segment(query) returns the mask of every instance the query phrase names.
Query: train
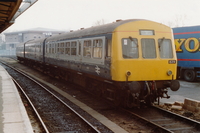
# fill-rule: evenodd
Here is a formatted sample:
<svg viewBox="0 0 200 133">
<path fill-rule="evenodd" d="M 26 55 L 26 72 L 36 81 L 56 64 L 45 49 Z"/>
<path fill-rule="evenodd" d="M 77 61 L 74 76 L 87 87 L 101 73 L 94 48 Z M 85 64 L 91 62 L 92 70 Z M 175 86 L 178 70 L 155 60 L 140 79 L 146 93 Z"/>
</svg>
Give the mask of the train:
<svg viewBox="0 0 200 133">
<path fill-rule="evenodd" d="M 175 41 L 176 50 L 177 54 L 178 62 L 177 74 L 178 78 L 183 79 L 190 82 L 200 79 L 200 45 L 199 41 L 200 35 L 200 26 L 189 26 L 187 27 L 179 27 L 173 28 L 173 32 Z"/>
<path fill-rule="evenodd" d="M 181 85 L 177 79 L 176 81 L 177 65 L 177 60 L 172 29 L 165 25 L 153 21 L 141 19 L 129 19 L 127 20 L 118 20 L 115 22 L 103 25 L 96 26 L 65 33 L 58 35 L 36 40 L 31 40 L 17 45 L 16 50 L 17 59 L 27 65 L 32 66 L 47 74 L 62 80 L 77 84 L 88 91 L 94 94 L 100 98 L 104 98 L 111 102 L 113 105 L 126 107 L 130 108 L 135 107 L 139 107 L 144 104 L 151 105 L 155 103 L 159 104 L 160 98 L 167 98 L 171 97 L 167 93 L 169 88 L 173 91 L 177 91 Z"/>
</svg>

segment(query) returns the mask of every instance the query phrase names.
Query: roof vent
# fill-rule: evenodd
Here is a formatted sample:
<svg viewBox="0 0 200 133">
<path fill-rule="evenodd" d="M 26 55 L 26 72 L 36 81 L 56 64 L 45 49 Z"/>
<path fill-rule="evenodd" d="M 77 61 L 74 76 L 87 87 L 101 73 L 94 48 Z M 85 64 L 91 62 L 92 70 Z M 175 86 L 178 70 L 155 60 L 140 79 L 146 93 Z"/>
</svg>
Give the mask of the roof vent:
<svg viewBox="0 0 200 133">
<path fill-rule="evenodd" d="M 115 21 L 117 22 L 122 21 L 122 19 L 118 19 L 118 20 Z"/>
</svg>

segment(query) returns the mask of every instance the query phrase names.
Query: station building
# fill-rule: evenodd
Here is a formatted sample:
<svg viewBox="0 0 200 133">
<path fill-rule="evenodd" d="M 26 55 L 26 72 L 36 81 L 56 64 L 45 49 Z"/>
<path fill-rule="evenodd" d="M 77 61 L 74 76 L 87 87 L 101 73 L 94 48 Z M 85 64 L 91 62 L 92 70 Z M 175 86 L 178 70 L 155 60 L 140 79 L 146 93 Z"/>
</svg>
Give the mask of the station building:
<svg viewBox="0 0 200 133">
<path fill-rule="evenodd" d="M 10 32 L 4 33 L 5 37 L 5 42 L 6 46 L 5 50 L 7 50 L 6 55 L 15 55 L 15 51 L 16 47 L 17 44 L 29 41 L 29 40 L 38 39 L 44 38 L 56 35 L 61 34 L 67 31 L 61 31 L 49 29 L 41 28 L 33 28 L 35 29 L 31 29 L 22 31 Z"/>
</svg>

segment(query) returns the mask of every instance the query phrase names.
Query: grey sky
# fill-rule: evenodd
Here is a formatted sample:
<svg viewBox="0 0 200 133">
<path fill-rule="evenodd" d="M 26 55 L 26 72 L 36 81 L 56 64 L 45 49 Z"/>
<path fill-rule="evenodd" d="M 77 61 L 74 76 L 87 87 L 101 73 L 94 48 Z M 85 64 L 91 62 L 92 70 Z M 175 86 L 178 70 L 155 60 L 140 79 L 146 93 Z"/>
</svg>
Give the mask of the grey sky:
<svg viewBox="0 0 200 133">
<path fill-rule="evenodd" d="M 146 19 L 154 21 L 165 24 L 171 26 L 183 26 L 200 25 L 200 18 L 198 15 L 200 12 L 199 4 L 200 6 L 200 0 L 39 0 L 36 3 L 20 16 L 16 19 L 15 23 L 9 28 L 5 31 L 14 31 L 27 29 L 40 27 L 53 29 L 64 30 L 69 30 L 71 29 L 76 30 L 83 27 L 85 28 L 93 26 L 96 21 L 103 19 L 105 23 L 109 23 L 113 22 L 118 19 Z"/>
</svg>

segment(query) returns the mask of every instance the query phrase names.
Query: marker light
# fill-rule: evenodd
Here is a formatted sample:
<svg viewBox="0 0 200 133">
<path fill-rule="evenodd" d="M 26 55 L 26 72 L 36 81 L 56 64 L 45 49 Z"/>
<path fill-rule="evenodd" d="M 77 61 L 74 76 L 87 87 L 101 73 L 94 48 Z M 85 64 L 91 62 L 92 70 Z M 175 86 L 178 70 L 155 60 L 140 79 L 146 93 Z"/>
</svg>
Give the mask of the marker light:
<svg viewBox="0 0 200 133">
<path fill-rule="evenodd" d="M 126 73 L 126 76 L 130 76 L 131 74 L 130 70 L 129 72 L 128 70 Z"/>
<path fill-rule="evenodd" d="M 168 70 L 167 73 L 168 76 L 172 75 L 172 71 L 170 70 Z"/>
</svg>

